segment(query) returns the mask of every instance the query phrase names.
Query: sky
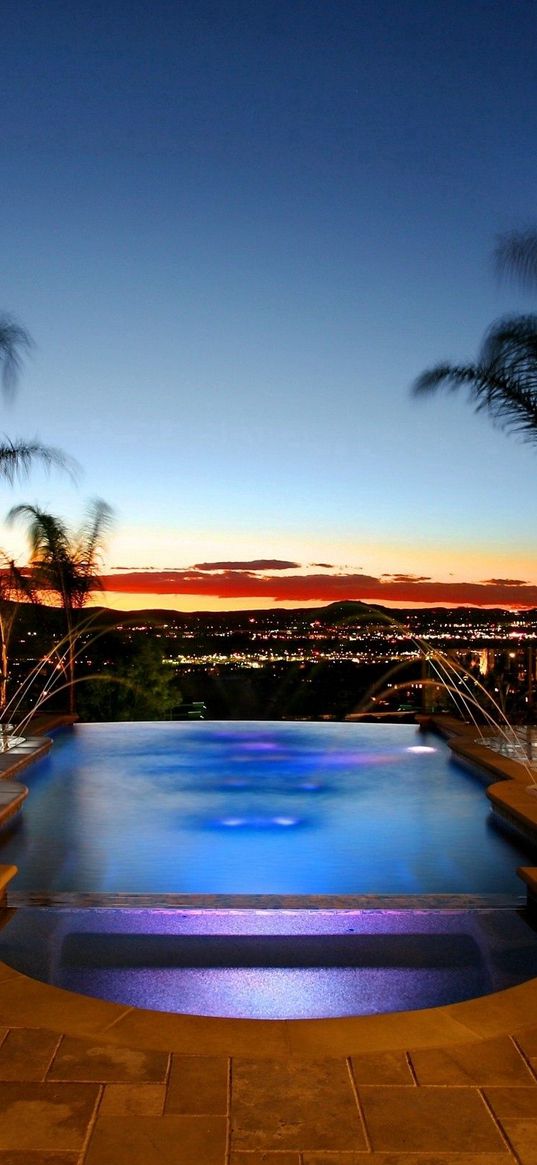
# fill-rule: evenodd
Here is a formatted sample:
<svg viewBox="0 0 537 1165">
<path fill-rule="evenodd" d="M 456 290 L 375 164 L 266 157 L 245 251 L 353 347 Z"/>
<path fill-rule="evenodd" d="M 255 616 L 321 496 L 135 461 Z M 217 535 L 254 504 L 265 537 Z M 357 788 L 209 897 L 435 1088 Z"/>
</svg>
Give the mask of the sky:
<svg viewBox="0 0 537 1165">
<path fill-rule="evenodd" d="M 3 432 L 61 447 L 80 464 L 79 478 L 34 470 L 28 480 L 2 489 L 2 514 L 21 502 L 39 505 L 77 526 L 90 498 L 103 497 L 116 515 L 103 563 L 104 599 L 111 607 L 193 610 L 317 605 L 346 597 L 396 605 L 537 605 L 537 450 L 494 428 L 487 416 L 474 414 L 462 392 L 415 400 L 409 390 L 416 375 L 441 360 L 472 359 L 490 322 L 507 313 L 534 311 L 537 297 L 496 276 L 491 258 L 497 234 L 537 223 L 537 6 L 530 0 L 181 0 L 3 0 L 0 51 L 0 307 L 26 326 L 35 341 L 13 402 L 0 402 Z M 23 562 L 27 553 L 23 528 L 2 527 L 0 545 Z"/>
</svg>

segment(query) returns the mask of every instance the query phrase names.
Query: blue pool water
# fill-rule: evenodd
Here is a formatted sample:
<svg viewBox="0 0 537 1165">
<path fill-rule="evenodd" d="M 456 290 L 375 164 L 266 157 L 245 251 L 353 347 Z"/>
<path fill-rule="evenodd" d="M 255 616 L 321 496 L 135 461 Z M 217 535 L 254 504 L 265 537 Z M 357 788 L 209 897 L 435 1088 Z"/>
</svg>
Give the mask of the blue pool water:
<svg viewBox="0 0 537 1165">
<path fill-rule="evenodd" d="M 495 827 L 482 784 L 456 763 L 443 743 L 409 725 L 221 722 L 85 725 L 57 734 L 51 754 L 26 772 L 30 794 L 19 822 L 0 839 L 0 861 L 19 865 L 16 891 L 157 894 L 258 894 L 321 895 L 507 894 L 521 898 L 515 866 L 528 863 L 528 852 Z"/>
</svg>

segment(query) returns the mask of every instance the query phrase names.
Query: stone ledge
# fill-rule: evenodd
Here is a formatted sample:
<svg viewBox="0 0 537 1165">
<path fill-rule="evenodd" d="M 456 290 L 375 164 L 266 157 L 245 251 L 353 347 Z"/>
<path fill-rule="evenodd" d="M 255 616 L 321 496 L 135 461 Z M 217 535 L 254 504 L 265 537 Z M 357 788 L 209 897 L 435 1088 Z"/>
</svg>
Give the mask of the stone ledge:
<svg viewBox="0 0 537 1165">
<path fill-rule="evenodd" d="M 334 1056 L 459 1045 L 501 1036 L 511 1036 L 528 1026 L 528 1016 L 537 1014 L 537 979 L 491 995 L 443 1007 L 389 1014 L 309 1020 L 255 1020 L 205 1017 L 137 1009 L 78 994 L 40 982 L 16 971 L 4 963 L 0 963 L 0 1024 L 13 1027 L 38 1027 L 77 1037 L 97 1037 L 106 1043 L 133 1048 L 201 1055 L 254 1055 L 258 1058 L 329 1055 Z"/>
<path fill-rule="evenodd" d="M 537 893 L 537 867 L 519 867 L 517 871 L 518 875 L 526 884 L 532 890 Z"/>
<path fill-rule="evenodd" d="M 7 865 L 0 865 L 0 893 L 5 890 L 5 889 L 8 884 L 18 872 L 18 867 L 12 864 Z"/>
<path fill-rule="evenodd" d="M 491 785 L 487 790 L 487 795 L 494 808 L 498 810 L 501 816 L 504 815 L 523 826 L 533 837 L 534 842 L 537 841 L 537 786 L 522 786 L 516 781 L 504 780 Z"/>
<path fill-rule="evenodd" d="M 4 780 L 0 782 L 0 828 L 4 826 L 7 822 L 21 810 L 24 802 L 28 794 L 28 788 L 24 785 L 14 781 L 8 780 Z"/>
<path fill-rule="evenodd" d="M 528 764 L 503 755 L 486 746 L 482 740 L 482 730 L 474 725 L 470 725 L 446 715 L 432 715 L 426 716 L 417 716 L 416 719 L 422 728 L 435 732 L 444 738 L 453 752 L 464 760 L 468 761 L 471 768 L 500 779 L 510 779 L 526 786 L 530 783 L 531 777 Z"/>
<path fill-rule="evenodd" d="M 8 885 L 18 872 L 18 867 L 12 864 L 4 864 L 0 866 L 0 910 L 3 910 L 7 904 L 7 895 L 6 891 Z"/>
<path fill-rule="evenodd" d="M 484 745 L 478 738 L 460 737 L 455 738 L 451 737 L 447 742 L 450 748 L 456 755 L 469 762 L 483 773 L 488 774 L 493 778 L 502 780 L 510 780 L 526 787 L 531 779 L 527 764 L 502 755 Z"/>
<path fill-rule="evenodd" d="M 47 737 L 26 737 L 24 742 L 4 752 L 0 752 L 0 780 L 10 779 L 37 760 L 42 758 L 52 748 L 52 740 Z"/>
</svg>

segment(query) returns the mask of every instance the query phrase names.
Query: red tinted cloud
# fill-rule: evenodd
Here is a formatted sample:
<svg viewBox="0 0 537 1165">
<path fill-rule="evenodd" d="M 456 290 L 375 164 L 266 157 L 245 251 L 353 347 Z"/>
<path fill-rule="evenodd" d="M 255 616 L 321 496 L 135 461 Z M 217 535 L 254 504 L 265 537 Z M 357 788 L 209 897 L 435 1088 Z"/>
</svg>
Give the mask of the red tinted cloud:
<svg viewBox="0 0 537 1165">
<path fill-rule="evenodd" d="M 320 603 L 347 599 L 381 603 L 388 602 L 403 605 L 407 603 L 457 605 L 521 607 L 537 607 L 537 586 L 512 580 L 490 580 L 486 583 L 440 582 L 398 575 L 385 579 L 356 573 L 295 575 L 250 574 L 239 570 L 221 570 L 218 574 L 202 571 L 198 568 L 184 571 L 134 572 L 109 575 L 102 578 L 102 585 L 106 591 L 127 594 L 212 596 L 221 600 L 265 598 L 269 601 L 296 603 L 316 601 Z"/>
<path fill-rule="evenodd" d="M 406 573 L 401 573 L 399 574 L 384 574 L 380 577 L 384 580 L 387 580 L 394 583 L 414 583 L 431 581 L 429 576 L 422 576 Z"/>
<path fill-rule="evenodd" d="M 523 580 L 503 579 L 495 579 L 483 580 L 483 585 L 488 586 L 519 587 L 524 587 L 530 585 Z"/>
<path fill-rule="evenodd" d="M 298 569 L 300 564 L 290 561 L 274 559 L 259 559 L 248 561 L 229 561 L 195 564 L 193 570 L 206 571 L 241 571 L 250 572 L 280 570 Z"/>
</svg>

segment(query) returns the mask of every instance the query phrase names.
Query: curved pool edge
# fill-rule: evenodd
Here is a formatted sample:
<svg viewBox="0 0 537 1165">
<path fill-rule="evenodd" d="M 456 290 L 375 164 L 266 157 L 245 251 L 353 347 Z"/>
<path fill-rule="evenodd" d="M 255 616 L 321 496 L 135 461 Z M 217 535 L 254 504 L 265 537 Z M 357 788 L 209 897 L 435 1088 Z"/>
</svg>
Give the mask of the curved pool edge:
<svg viewBox="0 0 537 1165">
<path fill-rule="evenodd" d="M 537 978 L 500 992 L 459 1003 L 430 1009 L 365 1016 L 303 1020 L 268 1020 L 210 1017 L 143 1010 L 77 994 L 36 980 L 0 962 L 0 1024 L 9 1027 L 39 1027 L 64 1035 L 101 1041 L 131 1048 L 201 1056 L 222 1055 L 277 1059 L 293 1056 L 328 1057 L 423 1048 L 443 1048 L 505 1036 L 512 1037 L 532 1024 L 529 1017 L 537 1015 Z"/>
</svg>

